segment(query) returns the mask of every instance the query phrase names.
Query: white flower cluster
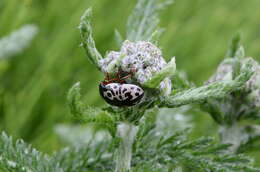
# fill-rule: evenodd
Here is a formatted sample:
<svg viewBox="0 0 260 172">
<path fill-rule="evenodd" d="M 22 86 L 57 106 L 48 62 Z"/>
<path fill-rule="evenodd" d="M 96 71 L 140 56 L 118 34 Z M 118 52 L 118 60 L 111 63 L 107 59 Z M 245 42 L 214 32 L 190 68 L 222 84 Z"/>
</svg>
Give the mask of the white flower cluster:
<svg viewBox="0 0 260 172">
<path fill-rule="evenodd" d="M 30 44 L 32 39 L 34 38 L 38 31 L 38 30 L 37 26 L 33 25 L 26 25 L 19 29 L 20 30 L 15 31 L 8 36 L 4 37 L 5 38 L 0 39 L 0 59 L 10 57 L 21 52 Z"/>
<path fill-rule="evenodd" d="M 111 73 L 110 67 L 109 69 L 110 64 L 117 64 L 112 71 L 118 71 L 119 68 L 125 72 L 129 72 L 133 69 L 137 71 L 134 74 L 134 78 L 137 82 L 141 84 L 143 83 L 152 77 L 155 73 L 159 72 L 162 68 L 166 66 L 167 63 L 165 61 L 162 56 L 161 50 L 150 42 L 141 41 L 135 42 L 131 42 L 126 40 L 123 44 L 120 51 L 118 52 L 112 51 L 108 54 L 106 58 L 103 59 L 99 62 L 101 67 L 101 70 L 106 73 Z M 119 61 L 118 63 L 115 61 Z"/>
<path fill-rule="evenodd" d="M 232 80 L 232 67 L 233 59 L 225 59 L 218 67 L 216 73 L 212 76 L 211 77 L 207 82 L 208 83 L 212 83 L 218 81 L 228 80 Z"/>
<path fill-rule="evenodd" d="M 249 90 L 254 90 L 258 89 L 260 92 L 260 66 L 257 61 L 253 60 L 252 59 L 253 64 L 252 62 L 252 68 L 254 72 L 253 76 L 251 77 L 249 81 L 247 81 L 246 85 L 246 89 Z M 243 61 L 242 62 L 243 64 Z"/>
<path fill-rule="evenodd" d="M 242 67 L 244 66 L 245 62 L 249 60 L 252 61 L 252 69 L 254 72 L 253 76 L 246 82 L 244 90 L 247 92 L 248 92 L 248 97 L 249 101 L 251 101 L 254 106 L 259 107 L 260 107 L 260 66 L 257 61 L 254 60 L 250 57 L 246 57 L 241 60 Z M 216 81 L 231 80 L 232 78 L 233 67 L 232 66 L 234 61 L 233 60 L 235 59 L 226 59 L 220 64 L 215 74 L 209 79 L 208 83 L 211 83 Z"/>
<path fill-rule="evenodd" d="M 260 110 L 260 66 L 257 61 L 253 61 L 253 65 L 252 68 L 254 72 L 253 76 L 251 77 L 249 81 L 247 81 L 246 86 L 246 90 L 248 90 L 250 92 L 248 96 L 249 100 L 253 100 L 253 102 L 254 106 L 259 108 Z"/>
</svg>

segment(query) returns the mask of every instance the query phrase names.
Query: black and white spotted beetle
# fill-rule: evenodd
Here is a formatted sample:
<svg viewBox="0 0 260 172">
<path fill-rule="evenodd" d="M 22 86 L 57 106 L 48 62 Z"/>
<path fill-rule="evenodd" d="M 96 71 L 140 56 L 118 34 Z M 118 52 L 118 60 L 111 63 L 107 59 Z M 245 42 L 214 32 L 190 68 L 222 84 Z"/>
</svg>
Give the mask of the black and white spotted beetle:
<svg viewBox="0 0 260 172">
<path fill-rule="evenodd" d="M 142 88 L 136 85 L 132 84 L 127 84 L 125 80 L 127 78 L 132 75 L 128 75 L 124 77 L 120 77 L 120 73 L 119 71 L 116 78 L 109 79 L 108 73 L 104 81 L 101 82 L 99 86 L 99 90 L 100 94 L 105 101 L 110 104 L 116 106 L 131 106 L 135 105 L 143 98 L 144 94 L 144 92 Z"/>
</svg>

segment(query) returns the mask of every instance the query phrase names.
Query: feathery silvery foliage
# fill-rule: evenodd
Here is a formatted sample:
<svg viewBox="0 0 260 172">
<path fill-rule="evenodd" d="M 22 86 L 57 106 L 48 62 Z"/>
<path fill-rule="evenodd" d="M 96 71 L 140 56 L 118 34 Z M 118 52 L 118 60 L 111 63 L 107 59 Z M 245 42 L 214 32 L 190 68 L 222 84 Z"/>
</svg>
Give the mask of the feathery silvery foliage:
<svg viewBox="0 0 260 172">
<path fill-rule="evenodd" d="M 73 146 L 65 148 L 56 153 L 51 156 L 45 154 L 38 151 L 30 145 L 26 144 L 21 140 L 13 141 L 12 137 L 8 136 L 3 132 L 0 136 L 0 171 L 3 172 L 61 172 L 67 172 L 90 171 L 111 171 L 112 165 L 111 166 L 112 161 L 108 161 L 111 157 L 110 149 L 113 145 L 108 140 L 105 142 L 95 142 L 95 144 L 88 143 L 88 146 Z"/>
<path fill-rule="evenodd" d="M 64 172 L 64 170 L 50 157 L 40 152 L 33 148 L 29 145 L 25 143 L 21 140 L 17 140 L 15 143 L 12 138 L 12 137 L 7 136 L 3 131 L 0 136 L 0 170 L 6 172 L 11 172 L 9 171 L 16 172 L 54 172 L 52 171 L 59 172 Z"/>
<path fill-rule="evenodd" d="M 192 169 L 210 171 L 259 171 L 251 167 L 252 163 L 249 159 L 234 155 L 227 156 L 225 152 L 229 146 L 227 145 L 215 145 L 211 139 L 203 138 L 191 141 L 186 136 L 188 132 L 172 133 L 177 131 L 168 131 L 170 136 L 164 132 L 156 130 L 156 115 L 162 107 L 173 108 L 189 104 L 197 103 L 203 105 L 210 101 L 216 101 L 224 98 L 228 95 L 241 90 L 254 73 L 253 60 L 247 60 L 242 66 L 237 63 L 234 65 L 236 72 L 230 80 L 223 80 L 207 83 L 199 87 L 192 86 L 189 82 L 184 79 L 176 69 L 175 58 L 173 58 L 167 63 L 164 59 L 161 50 L 157 47 L 156 42 L 159 31 L 157 25 L 159 21 L 157 11 L 170 2 L 167 1 L 162 2 L 158 0 L 139 0 L 132 15 L 129 18 L 127 26 L 127 40 L 123 41 L 122 36 L 116 30 L 116 39 L 118 44 L 122 44 L 119 51 L 110 51 L 104 58 L 98 53 L 92 35 L 92 31 L 90 23 L 90 10 L 87 10 L 82 17 L 80 26 L 82 41 L 88 57 L 99 70 L 112 76 L 116 76 L 117 72 L 121 70 L 128 73 L 134 69 L 134 75 L 125 82 L 136 84 L 142 87 L 146 93 L 141 103 L 133 107 L 124 107 L 120 108 L 109 106 L 103 109 L 87 107 L 80 99 L 80 85 L 76 84 L 71 88 L 68 95 L 68 99 L 72 114 L 78 119 L 83 122 L 96 124 L 105 128 L 110 132 L 113 140 L 118 140 L 114 148 L 115 152 L 112 159 L 115 159 L 115 168 L 116 172 L 139 171 L 174 171 L 178 170 L 185 171 Z M 179 86 L 172 86 L 172 83 Z M 216 115 L 215 118 L 220 117 Z"/>
<path fill-rule="evenodd" d="M 149 115 L 147 114 L 145 122 L 140 125 L 139 133 L 137 135 L 137 141 L 134 146 L 133 167 L 134 171 L 179 171 L 215 171 L 219 172 L 252 171 L 259 171 L 259 169 L 253 168 L 251 165 L 253 161 L 248 157 L 241 155 L 235 155 L 223 153 L 229 145 L 221 144 L 215 144 L 213 138 L 202 137 L 197 139 L 191 140 L 187 138 L 188 131 L 186 130 L 174 132 L 171 128 L 163 132 L 153 123 L 157 120 L 153 120 L 156 116 L 156 111 L 150 111 Z"/>
<path fill-rule="evenodd" d="M 164 100 L 162 101 L 161 106 L 172 107 L 176 107 L 187 104 L 191 103 L 202 102 L 206 101 L 208 99 L 216 99 L 224 97 L 227 94 L 237 90 L 240 88 L 249 80 L 253 73 L 252 69 L 252 61 L 249 61 L 245 63 L 245 64 L 241 69 L 239 75 L 235 78 L 231 80 L 215 82 L 213 82 L 197 88 L 193 88 L 176 93 L 168 97 Z"/>
<path fill-rule="evenodd" d="M 236 90 L 217 100 L 208 100 L 204 105 L 205 110 L 208 111 L 213 118 L 220 126 L 219 130 L 220 138 L 223 143 L 227 143 L 232 144 L 229 151 L 236 152 L 248 150 L 256 145 L 254 144 L 259 140 L 260 132 L 259 127 L 253 123 L 248 123 L 240 124 L 241 121 L 253 121 L 260 118 L 260 110 L 260 86 L 260 65 L 254 60 L 250 57 L 245 57 L 245 53 L 243 47 L 239 43 L 239 37 L 235 36 L 232 41 L 230 47 L 228 51 L 227 56 L 219 66 L 216 73 L 206 82 L 210 84 L 217 82 L 229 82 L 233 80 L 237 77 L 239 77 L 239 73 L 249 64 L 253 72 L 251 77 L 246 82 L 239 87 L 240 89 Z"/>
<path fill-rule="evenodd" d="M 92 14 L 92 10 L 91 9 L 87 9 L 84 14 L 81 18 L 81 21 L 79 27 L 81 33 L 82 45 L 85 49 L 85 50 L 87 56 L 93 64 L 99 68 L 98 62 L 103 58 L 96 48 L 94 40 L 92 35 L 92 31 L 90 19 Z"/>
<path fill-rule="evenodd" d="M 153 41 L 153 37 L 163 31 L 162 30 L 158 28 L 159 20 L 158 14 L 159 16 L 158 11 L 163 9 L 166 6 L 172 3 L 174 1 L 172 0 L 139 0 L 132 14 L 132 15 L 129 16 L 127 24 L 127 32 L 126 39 L 136 42 L 137 41 Z"/>
<path fill-rule="evenodd" d="M 108 172 L 112 172 L 113 166 L 114 168 L 112 156 L 113 156 L 113 145 L 110 140 L 104 140 L 100 142 L 90 142 L 90 143 L 86 145 L 86 144 L 79 146 L 73 146 L 67 147 L 58 152 L 53 155 L 53 161 L 54 161 L 61 166 L 64 171 L 65 172 L 70 172 L 89 171 Z"/>
<path fill-rule="evenodd" d="M 31 42 L 33 38 L 34 38 L 38 31 L 38 27 L 35 25 L 24 25 L 23 27 L 15 31 L 9 35 L 0 39 L 0 59 L 8 58 L 21 52 L 30 45 Z"/>
<path fill-rule="evenodd" d="M 228 145 L 216 145 L 211 138 L 201 138 L 193 140 L 190 140 L 186 138 L 187 131 L 181 131 L 165 135 L 156 125 L 156 108 L 148 113 L 146 117 L 139 126 L 136 141 L 133 147 L 133 152 L 132 172 L 146 171 L 166 171 L 171 170 L 175 171 L 178 169 L 184 171 L 219 171 L 223 172 L 241 171 L 258 172 L 259 170 L 251 166 L 252 160 L 249 158 L 242 155 L 237 156 L 233 155 L 222 154 L 222 151 L 225 150 Z M 0 137 L 0 150 L 1 154 L 0 159 L 0 169 L 4 172 L 15 171 L 36 172 L 40 171 L 49 172 L 57 172 L 96 171 L 112 172 L 114 168 L 113 160 L 116 155 L 118 141 L 115 139 L 113 140 L 91 141 L 87 144 L 67 147 L 50 156 L 45 155 L 36 150 L 21 140 L 14 142 L 11 137 L 7 136 L 4 132 Z M 167 133 L 171 132 L 169 129 Z"/>
<path fill-rule="evenodd" d="M 227 151 L 234 148 L 234 144 L 221 139 L 223 144 L 218 144 L 211 138 L 203 137 L 195 139 L 189 139 L 187 130 L 178 131 L 169 125 L 174 118 L 169 118 L 168 123 L 161 121 L 163 108 L 174 108 L 195 103 L 202 105 L 218 123 L 220 128 L 232 126 L 232 131 L 228 128 L 221 133 L 223 138 L 230 138 L 230 134 L 237 132 L 240 137 L 242 132 L 253 133 L 247 139 L 247 143 L 249 143 L 251 137 L 257 135 L 258 126 L 250 125 L 249 130 L 243 130 L 249 128 L 236 128 L 234 124 L 241 118 L 252 118 L 248 113 L 243 113 L 241 117 L 238 113 L 224 114 L 221 108 L 227 103 L 233 109 L 240 110 L 236 101 L 240 100 L 240 96 L 254 92 L 252 87 L 256 69 L 254 61 L 250 59 L 240 60 L 243 56 L 243 50 L 234 48 L 228 53 L 234 57 L 231 64 L 232 71 L 227 72 L 233 77 L 223 80 L 211 80 L 204 85 L 198 87 L 194 86 L 184 79 L 176 68 L 175 57 L 168 62 L 164 60 L 162 52 L 155 43 L 160 32 L 157 28 L 158 20 L 158 10 L 165 6 L 170 1 L 148 0 L 139 0 L 135 9 L 128 22 L 126 40 L 125 42 L 117 31 L 117 38 L 118 44 L 122 44 L 119 52 L 111 51 L 105 58 L 98 52 L 93 38 L 90 20 L 91 16 L 91 9 L 87 10 L 82 17 L 79 28 L 81 33 L 82 44 L 90 61 L 102 72 L 108 73 L 113 76 L 119 69 L 129 73 L 135 67 L 134 76 L 125 82 L 136 84 L 142 87 L 145 92 L 145 97 L 138 105 L 131 107 L 117 107 L 109 106 L 102 108 L 95 108 L 87 106 L 81 99 L 80 84 L 76 83 L 68 92 L 68 101 L 71 112 L 79 122 L 94 125 L 97 129 L 108 130 L 110 138 L 93 139 L 65 148 L 51 156 L 46 156 L 19 140 L 15 145 L 10 137 L 4 134 L 0 137 L 1 165 L 1 170 L 7 170 L 46 171 L 70 172 L 79 171 L 114 171 L 118 172 L 163 171 L 215 171 L 219 172 L 246 171 L 260 171 L 253 167 L 253 161 L 249 158 L 242 155 Z M 83 129 L 64 127 L 60 130 L 57 130 L 61 137 L 68 136 L 67 142 L 77 141 L 77 137 L 71 137 L 73 131 L 79 134 L 79 137 L 86 136 L 81 133 Z M 245 150 L 247 145 L 239 140 L 239 150 L 243 144 Z M 234 138 L 238 138 L 234 133 Z"/>
</svg>

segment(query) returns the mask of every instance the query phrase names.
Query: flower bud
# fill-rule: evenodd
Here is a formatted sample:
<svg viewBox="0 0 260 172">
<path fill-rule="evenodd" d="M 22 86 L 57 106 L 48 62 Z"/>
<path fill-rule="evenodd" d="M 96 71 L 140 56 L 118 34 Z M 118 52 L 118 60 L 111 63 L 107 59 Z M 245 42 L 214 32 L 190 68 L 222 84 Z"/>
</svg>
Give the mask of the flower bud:
<svg viewBox="0 0 260 172">
<path fill-rule="evenodd" d="M 240 59 L 241 67 L 242 68 L 243 68 L 247 61 L 250 60 L 252 65 L 252 69 L 254 72 L 254 73 L 251 77 L 246 83 L 245 86 L 242 91 L 246 94 L 245 100 L 246 100 L 248 105 L 251 106 L 256 107 L 254 108 L 260 107 L 260 66 L 257 61 L 254 60 L 250 57 L 245 57 L 247 58 Z M 207 83 L 212 83 L 212 82 L 228 80 L 232 80 L 233 65 L 237 59 L 233 58 L 228 58 L 230 59 L 225 59 L 219 66 L 215 74 L 209 79 Z"/>
</svg>

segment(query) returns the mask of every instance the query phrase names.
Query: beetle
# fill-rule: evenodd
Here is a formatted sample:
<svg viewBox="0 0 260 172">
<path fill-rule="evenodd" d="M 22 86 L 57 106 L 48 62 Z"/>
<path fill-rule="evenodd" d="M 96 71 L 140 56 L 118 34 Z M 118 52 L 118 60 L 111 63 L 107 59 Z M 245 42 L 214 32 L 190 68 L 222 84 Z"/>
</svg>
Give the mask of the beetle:
<svg viewBox="0 0 260 172">
<path fill-rule="evenodd" d="M 135 105 L 143 98 L 144 94 L 144 90 L 140 87 L 134 84 L 129 84 L 124 80 L 133 75 L 131 74 L 121 78 L 120 73 L 122 72 L 118 72 L 116 78 L 114 78 L 110 79 L 108 73 L 104 81 L 102 81 L 99 85 L 99 92 L 101 96 L 107 103 L 112 105 L 121 107 L 122 106 L 133 106 Z"/>
</svg>

